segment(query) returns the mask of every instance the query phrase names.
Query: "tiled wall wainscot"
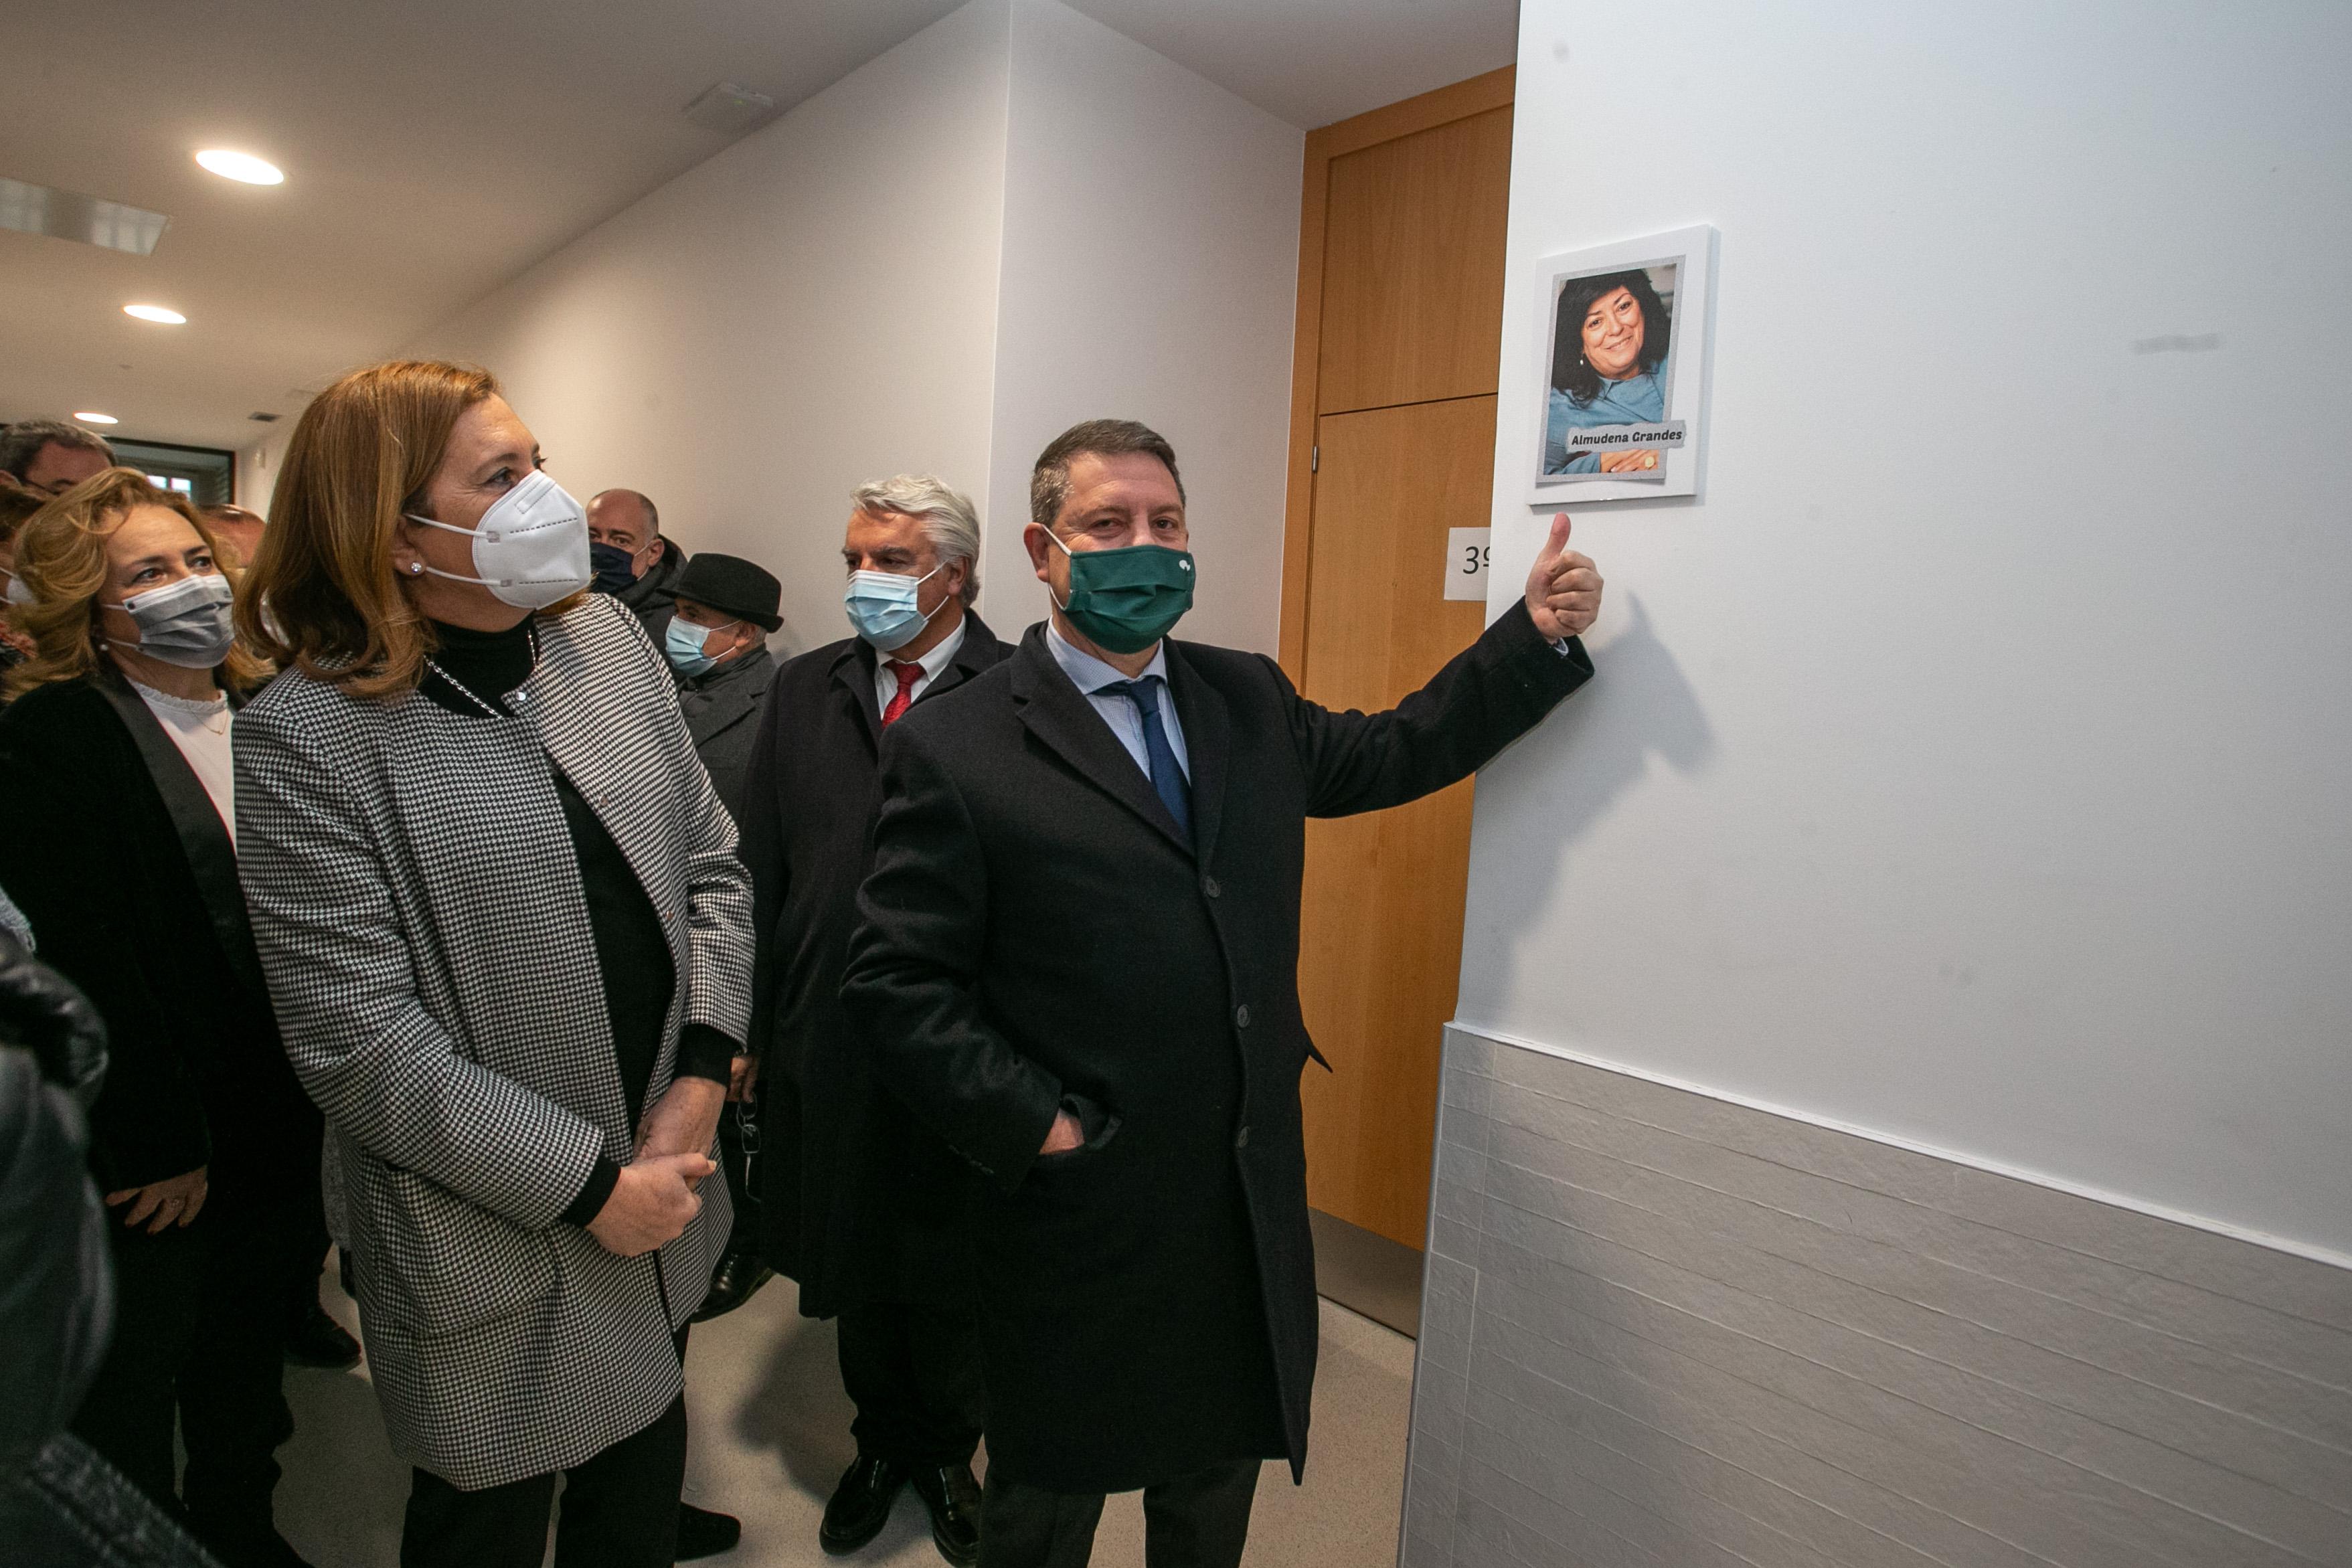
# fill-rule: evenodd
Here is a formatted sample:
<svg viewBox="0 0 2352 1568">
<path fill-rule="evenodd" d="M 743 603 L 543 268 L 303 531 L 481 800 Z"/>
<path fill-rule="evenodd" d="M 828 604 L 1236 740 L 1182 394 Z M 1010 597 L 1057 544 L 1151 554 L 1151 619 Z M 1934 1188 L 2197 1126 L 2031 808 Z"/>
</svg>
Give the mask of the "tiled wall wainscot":
<svg viewBox="0 0 2352 1568">
<path fill-rule="evenodd" d="M 2352 1568 L 2352 1270 L 1458 1029 L 1449 1029 L 1401 1561 L 1412 1568 Z"/>
</svg>

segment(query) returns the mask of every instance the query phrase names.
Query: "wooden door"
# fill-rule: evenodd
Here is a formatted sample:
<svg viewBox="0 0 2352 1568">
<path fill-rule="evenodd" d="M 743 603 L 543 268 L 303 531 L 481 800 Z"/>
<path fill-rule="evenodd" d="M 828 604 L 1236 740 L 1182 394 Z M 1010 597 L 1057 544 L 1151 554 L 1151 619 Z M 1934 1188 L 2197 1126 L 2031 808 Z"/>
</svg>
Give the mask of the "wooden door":
<svg viewBox="0 0 2352 1568">
<path fill-rule="evenodd" d="M 1307 148 L 1284 585 L 1283 663 L 1304 694 L 1327 706 L 1377 710 L 1395 705 L 1479 633 L 1482 605 L 1444 600 L 1447 528 L 1489 523 L 1509 160 L 1511 73 L 1506 69 L 1310 133 Z M 1307 1025 L 1335 1070 L 1304 1079 L 1310 1203 L 1323 1213 L 1417 1250 L 1424 1239 L 1443 1025 L 1452 1017 L 1458 977 L 1471 800 L 1470 783 L 1385 814 L 1308 825 L 1299 983 Z"/>
<path fill-rule="evenodd" d="M 1467 780 L 1407 807 L 1308 824 L 1299 981 L 1307 1026 L 1336 1070 L 1305 1081 L 1310 1203 L 1326 1212 L 1416 1249 L 1424 1236 L 1443 1029 L 1453 1014 L 1460 961 L 1473 784 Z M 1488 524 L 1496 399 L 1489 395 L 1328 415 L 1321 419 L 1315 497 L 1318 546 L 1313 557 L 1310 603 L 1331 607 L 1307 626 L 1303 694 L 1328 707 L 1381 711 L 1410 695 L 1482 630 L 1483 604 L 1444 599 L 1449 528 Z"/>
</svg>

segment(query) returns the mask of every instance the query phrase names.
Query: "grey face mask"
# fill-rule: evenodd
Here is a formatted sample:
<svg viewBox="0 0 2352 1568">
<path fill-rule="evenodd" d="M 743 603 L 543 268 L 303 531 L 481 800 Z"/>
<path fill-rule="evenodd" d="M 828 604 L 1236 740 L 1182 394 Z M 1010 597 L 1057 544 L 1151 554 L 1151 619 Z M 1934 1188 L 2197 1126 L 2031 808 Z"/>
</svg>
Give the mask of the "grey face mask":
<svg viewBox="0 0 2352 1568">
<path fill-rule="evenodd" d="M 116 646 L 132 649 L 162 662 L 190 668 L 212 669 L 226 658 L 235 639 L 231 613 L 235 591 L 226 578 L 215 572 L 188 577 L 110 606 L 128 614 L 140 629 L 136 643 L 108 637 Z"/>
</svg>

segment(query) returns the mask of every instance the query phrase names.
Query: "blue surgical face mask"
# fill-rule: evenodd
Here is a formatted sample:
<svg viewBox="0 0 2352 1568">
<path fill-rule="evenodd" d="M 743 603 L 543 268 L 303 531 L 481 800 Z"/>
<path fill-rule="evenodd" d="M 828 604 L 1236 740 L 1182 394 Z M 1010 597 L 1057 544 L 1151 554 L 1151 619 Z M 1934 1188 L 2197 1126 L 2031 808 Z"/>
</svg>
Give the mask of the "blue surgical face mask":
<svg viewBox="0 0 2352 1568">
<path fill-rule="evenodd" d="M 733 621 L 712 628 L 673 617 L 666 633 L 666 653 L 671 664 L 680 674 L 688 677 L 699 676 L 714 667 L 717 659 L 706 652 L 708 639 L 711 632 L 739 624 Z"/>
<path fill-rule="evenodd" d="M 882 653 L 893 652 L 918 637 L 930 618 L 947 602 L 945 599 L 928 615 L 919 608 L 918 588 L 944 567 L 940 566 L 920 578 L 864 570 L 853 571 L 845 596 L 845 608 L 856 633 Z"/>
</svg>

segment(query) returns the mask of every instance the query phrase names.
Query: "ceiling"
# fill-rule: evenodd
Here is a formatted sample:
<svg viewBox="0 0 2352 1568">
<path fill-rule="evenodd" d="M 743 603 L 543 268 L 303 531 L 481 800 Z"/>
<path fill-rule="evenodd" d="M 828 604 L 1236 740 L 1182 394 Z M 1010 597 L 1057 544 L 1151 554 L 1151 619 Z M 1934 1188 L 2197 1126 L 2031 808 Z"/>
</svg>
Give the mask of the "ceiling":
<svg viewBox="0 0 2352 1568">
<path fill-rule="evenodd" d="M 1068 4 L 1293 124 L 1308 130 L 1512 63 L 1517 51 L 1517 0 L 1064 0 Z"/>
<path fill-rule="evenodd" d="M 795 104 L 954 9 L 959 0 L 405 0 L 391 5 L 339 0 L 85 0 L 78 5 L 0 7 L 0 57 L 9 68 L 0 103 L 0 175 L 162 211 L 173 221 L 151 256 L 0 229 L 0 420 L 96 409 L 118 415 L 117 435 L 242 447 L 261 434 L 250 413 L 290 413 L 340 370 L 391 350 L 727 144 L 730 136 L 694 127 L 680 111 L 722 78 Z M 1517 0 L 1073 0 L 1084 11 L 1295 124 L 1310 127 L 1509 62 Z M 257 153 L 287 170 L 284 186 L 246 187 L 202 172 L 191 154 L 218 145 Z M 185 327 L 152 326 L 121 313 L 133 300 L 165 305 L 188 316 Z"/>
</svg>

